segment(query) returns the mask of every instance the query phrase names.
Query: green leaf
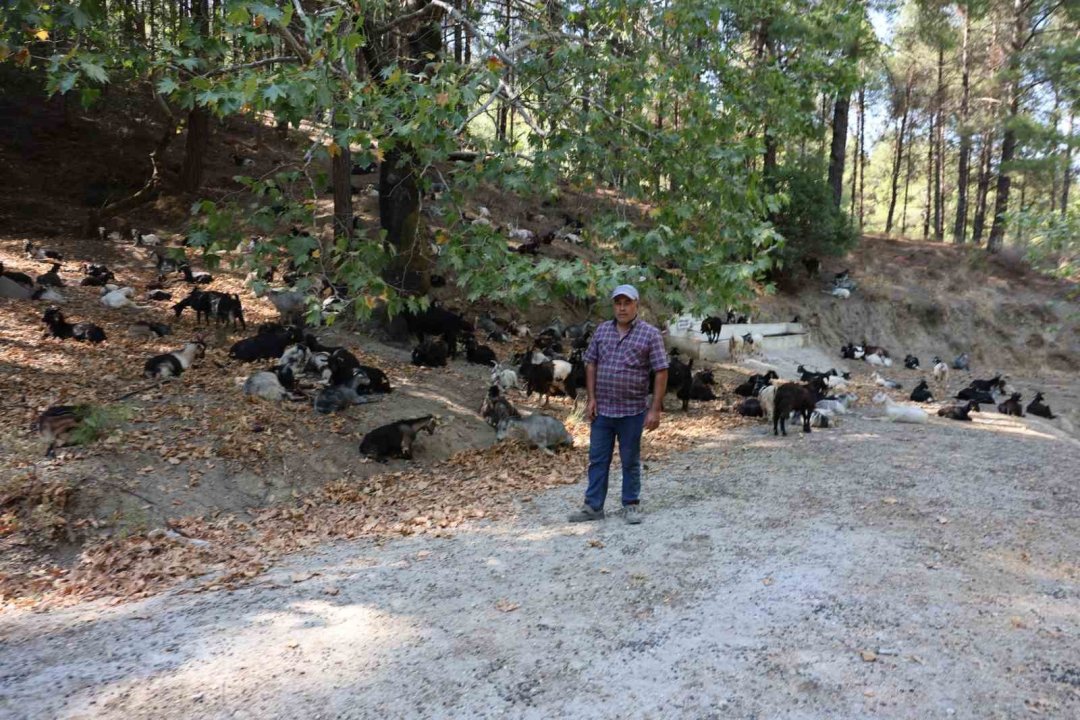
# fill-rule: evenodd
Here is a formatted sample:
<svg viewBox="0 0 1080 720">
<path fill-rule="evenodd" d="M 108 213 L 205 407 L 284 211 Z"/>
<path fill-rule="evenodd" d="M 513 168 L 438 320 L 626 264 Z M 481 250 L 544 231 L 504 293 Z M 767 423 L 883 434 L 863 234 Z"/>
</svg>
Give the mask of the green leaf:
<svg viewBox="0 0 1080 720">
<path fill-rule="evenodd" d="M 166 76 L 161 79 L 156 86 L 159 94 L 167 96 L 180 89 L 179 85 L 173 78 Z"/>
<path fill-rule="evenodd" d="M 79 62 L 82 73 L 94 81 L 103 84 L 107 84 L 109 79 L 107 73 L 103 67 L 87 58 L 81 58 Z"/>
</svg>

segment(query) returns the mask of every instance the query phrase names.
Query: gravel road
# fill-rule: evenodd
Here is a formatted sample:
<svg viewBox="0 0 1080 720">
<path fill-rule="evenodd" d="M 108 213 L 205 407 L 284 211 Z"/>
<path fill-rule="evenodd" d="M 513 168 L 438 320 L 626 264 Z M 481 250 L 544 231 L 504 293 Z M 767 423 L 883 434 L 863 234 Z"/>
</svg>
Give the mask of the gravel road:
<svg viewBox="0 0 1080 720">
<path fill-rule="evenodd" d="M 599 524 L 569 525 L 563 519 L 580 500 L 581 484 L 523 501 L 516 519 L 476 523 L 448 540 L 419 536 L 385 543 L 344 542 L 287 560 L 244 590 L 198 594 L 172 592 L 141 602 L 113 606 L 97 603 L 42 614 L 8 613 L 0 617 L 0 715 L 4 718 L 851 718 L 993 718 L 1080 717 L 1080 444 L 1042 421 L 985 414 L 972 424 L 892 425 L 876 417 L 856 416 L 837 429 L 775 439 L 760 426 L 725 435 L 646 469 L 646 523 L 628 527 L 615 514 Z"/>
</svg>

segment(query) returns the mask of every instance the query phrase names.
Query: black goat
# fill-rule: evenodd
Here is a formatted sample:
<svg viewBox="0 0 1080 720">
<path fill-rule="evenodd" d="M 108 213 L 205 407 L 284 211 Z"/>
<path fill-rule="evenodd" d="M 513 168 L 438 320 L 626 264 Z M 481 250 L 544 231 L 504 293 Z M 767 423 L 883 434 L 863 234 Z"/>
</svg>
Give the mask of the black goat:
<svg viewBox="0 0 1080 720">
<path fill-rule="evenodd" d="M 179 267 L 179 270 L 184 276 L 185 281 L 191 284 L 209 284 L 214 280 L 210 273 L 203 271 L 193 271 L 190 265 L 185 263 Z"/>
<path fill-rule="evenodd" d="M 412 352 L 411 361 L 413 365 L 428 367 L 443 367 L 447 365 L 447 359 L 449 352 L 447 343 L 440 339 L 429 339 L 421 342 Z"/>
<path fill-rule="evenodd" d="M 1016 392 L 1012 394 L 1009 399 L 998 405 L 998 411 L 1003 414 L 1019 417 L 1024 417 L 1023 409 L 1020 401 L 1022 397 L 1021 393 Z"/>
<path fill-rule="evenodd" d="M 929 389 L 927 381 L 925 379 L 920 381 L 910 394 L 910 400 L 917 402 L 931 402 L 933 399 L 933 395 Z"/>
<path fill-rule="evenodd" d="M 458 314 L 437 306 L 433 305 L 418 314 L 406 310 L 403 314 L 409 332 L 417 337 L 418 342 L 423 343 L 427 335 L 442 336 L 451 358 L 457 358 L 457 338 L 462 335 L 474 333 L 474 326 Z"/>
<path fill-rule="evenodd" d="M 777 388 L 775 396 L 773 414 L 773 425 L 774 435 L 778 434 L 778 426 L 781 433 L 786 437 L 786 420 L 791 413 L 798 412 L 802 414 L 804 432 L 809 433 L 811 429 L 810 421 L 817 402 L 824 396 L 825 382 L 821 379 L 816 379 L 805 385 L 793 383 L 787 383 Z"/>
<path fill-rule="evenodd" d="M 289 345 L 303 341 L 303 334 L 300 328 L 293 326 L 283 326 L 275 324 L 261 326 L 257 335 L 237 341 L 230 349 L 229 356 L 243 362 L 253 362 L 258 360 L 279 358 Z"/>
<path fill-rule="evenodd" d="M 764 417 L 764 410 L 759 399 L 755 397 L 751 397 L 745 399 L 739 403 L 736 410 L 739 415 L 746 417 Z"/>
<path fill-rule="evenodd" d="M 992 378 L 985 380 L 972 380 L 968 387 L 978 390 L 990 392 L 996 389 L 998 392 L 1005 393 L 1006 381 L 999 373 Z"/>
<path fill-rule="evenodd" d="M 390 457 L 397 457 L 405 459 L 412 459 L 412 447 L 418 432 L 423 431 L 433 434 L 436 424 L 434 416 L 429 415 L 418 418 L 397 421 L 377 428 L 367 433 L 362 440 L 360 446 L 360 454 L 380 460 Z"/>
<path fill-rule="evenodd" d="M 752 375 L 743 383 L 737 386 L 734 390 L 735 394 L 745 397 L 754 397 L 758 395 L 762 389 L 770 384 L 772 379 L 778 379 L 778 374 L 771 370 L 764 374 L 758 374 Z"/>
<path fill-rule="evenodd" d="M 58 273 L 61 265 L 57 263 L 53 263 L 51 269 L 47 272 L 38 276 L 36 281 L 38 285 L 45 286 L 62 287 L 64 284 Z"/>
<path fill-rule="evenodd" d="M 90 322 L 85 322 L 73 324 L 67 322 L 59 308 L 54 306 L 47 309 L 43 315 L 42 322 L 47 326 L 46 335 L 61 339 L 72 339 L 96 344 L 104 341 L 108 338 L 102 328 Z"/>
<path fill-rule="evenodd" d="M 535 392 L 547 403 L 548 396 L 553 395 L 554 373 L 554 364 L 550 359 L 539 363 L 535 362 L 534 353 L 530 352 L 525 354 L 518 371 L 518 376 L 525 383 L 526 391 L 526 397 L 530 397 Z"/>
<path fill-rule="evenodd" d="M 968 414 L 973 411 L 979 411 L 979 405 L 971 400 L 962 405 L 952 405 L 944 407 L 938 410 L 938 416 L 959 421 L 972 421 Z"/>
<path fill-rule="evenodd" d="M 1043 403 L 1043 392 L 1037 392 L 1034 399 L 1029 404 L 1026 409 L 1028 414 L 1054 420 L 1055 416 L 1047 405 Z"/>
<path fill-rule="evenodd" d="M 956 394 L 956 399 L 968 401 L 973 401 L 980 404 L 995 404 L 995 401 L 990 391 L 980 390 L 970 387 L 963 389 Z"/>
<path fill-rule="evenodd" d="M 913 355 L 909 354 L 904 357 L 904 367 L 908 369 L 918 369 L 920 366 L 920 362 L 918 358 Z"/>
<path fill-rule="evenodd" d="M 708 343 L 713 344 L 718 343 L 724 320 L 716 316 L 711 316 L 704 319 L 701 324 L 700 332 L 706 334 Z"/>
<path fill-rule="evenodd" d="M 57 251 L 44 248 L 37 247 L 28 239 L 24 245 L 24 251 L 29 259 L 40 260 L 54 260 L 58 262 L 63 262 L 64 256 Z"/>
<path fill-rule="evenodd" d="M 671 357 L 668 372 L 668 387 L 677 388 L 676 395 L 682 402 L 682 409 L 687 412 L 693 384 L 692 359 L 688 362 L 684 363 L 676 357 Z M 651 377 L 649 387 L 653 388 L 653 382 Z"/>
<path fill-rule="evenodd" d="M 17 284 L 32 288 L 34 283 L 31 277 L 22 272 L 6 270 L 4 264 L 0 261 L 0 275 Z"/>
<path fill-rule="evenodd" d="M 471 363 L 483 365 L 489 368 L 498 362 L 495 352 L 488 346 L 478 344 L 475 339 L 471 334 L 466 334 L 464 340 L 466 360 Z"/>
<path fill-rule="evenodd" d="M 701 401 L 711 401 L 717 398 L 711 387 L 716 384 L 712 370 L 705 370 L 694 374 L 693 381 L 690 390 L 690 399 Z"/>
</svg>

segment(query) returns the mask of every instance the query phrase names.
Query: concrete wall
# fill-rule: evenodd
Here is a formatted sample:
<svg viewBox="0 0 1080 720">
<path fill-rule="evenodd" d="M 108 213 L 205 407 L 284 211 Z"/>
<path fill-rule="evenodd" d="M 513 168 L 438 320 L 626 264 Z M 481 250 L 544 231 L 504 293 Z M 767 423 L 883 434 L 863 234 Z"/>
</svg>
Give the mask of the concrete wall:
<svg viewBox="0 0 1080 720">
<path fill-rule="evenodd" d="M 766 351 L 802 347 L 808 344 L 809 337 L 801 323 L 761 323 L 724 325 L 721 330 L 719 343 L 709 344 L 705 335 L 699 331 L 702 319 L 687 315 L 679 317 L 668 326 L 667 344 L 669 348 L 678 348 L 683 355 L 687 357 L 713 362 L 729 359 L 729 339 L 733 336 L 741 337 L 747 333 L 760 335 L 764 338 L 759 349 Z"/>
</svg>

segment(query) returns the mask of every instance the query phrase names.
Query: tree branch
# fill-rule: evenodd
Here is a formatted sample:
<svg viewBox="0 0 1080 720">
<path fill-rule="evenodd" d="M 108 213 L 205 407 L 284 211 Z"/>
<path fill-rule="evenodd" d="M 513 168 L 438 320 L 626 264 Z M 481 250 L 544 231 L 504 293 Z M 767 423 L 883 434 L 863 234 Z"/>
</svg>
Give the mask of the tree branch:
<svg viewBox="0 0 1080 720">
<path fill-rule="evenodd" d="M 273 57 L 247 63 L 220 68 L 208 72 L 200 77 L 211 77 L 254 68 L 277 63 L 296 63 L 301 61 L 300 56 L 276 56 Z"/>
</svg>

